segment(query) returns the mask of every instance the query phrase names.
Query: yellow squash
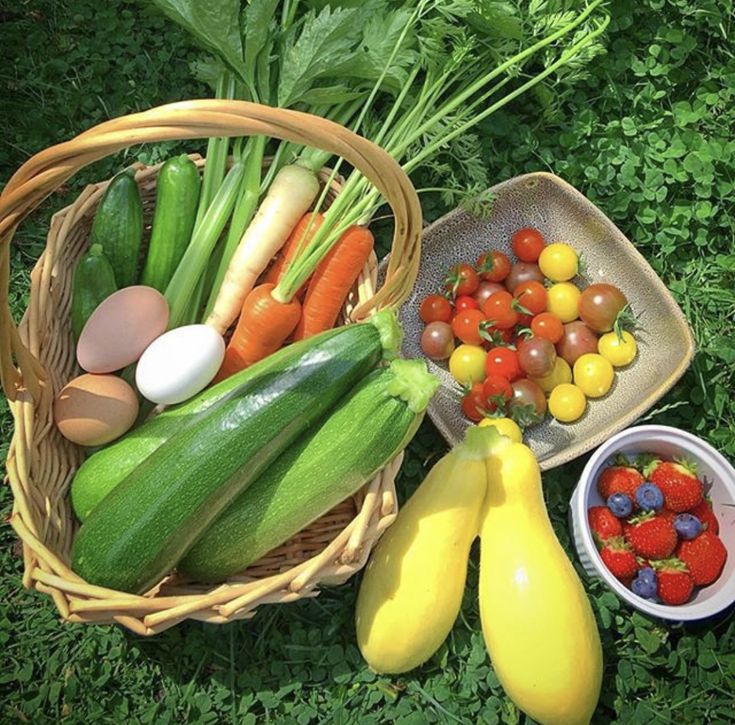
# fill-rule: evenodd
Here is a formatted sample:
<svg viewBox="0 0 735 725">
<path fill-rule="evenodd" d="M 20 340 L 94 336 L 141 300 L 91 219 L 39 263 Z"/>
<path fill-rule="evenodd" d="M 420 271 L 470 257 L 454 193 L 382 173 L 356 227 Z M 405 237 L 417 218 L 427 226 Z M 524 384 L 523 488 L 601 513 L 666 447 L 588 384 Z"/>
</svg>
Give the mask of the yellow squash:
<svg viewBox="0 0 735 725">
<path fill-rule="evenodd" d="M 598 630 L 589 601 L 578 577 L 556 537 L 548 517 L 542 493 L 540 471 L 532 452 L 522 444 L 499 438 L 487 459 L 488 489 L 480 525 L 481 542 L 479 600 L 483 633 L 494 669 L 507 694 L 519 708 L 543 725 L 581 725 L 589 722 L 598 701 L 602 674 L 602 653 Z"/>
<path fill-rule="evenodd" d="M 359 592 L 356 608 L 357 641 L 363 656 L 373 670 L 383 673 L 403 673 L 423 663 L 439 648 L 453 626 L 460 608 L 464 589 L 470 547 L 477 534 L 479 518 L 486 489 L 486 442 L 498 436 L 492 429 L 470 428 L 465 441 L 440 460 L 401 510 L 396 520 L 379 542 L 366 569 Z"/>
</svg>

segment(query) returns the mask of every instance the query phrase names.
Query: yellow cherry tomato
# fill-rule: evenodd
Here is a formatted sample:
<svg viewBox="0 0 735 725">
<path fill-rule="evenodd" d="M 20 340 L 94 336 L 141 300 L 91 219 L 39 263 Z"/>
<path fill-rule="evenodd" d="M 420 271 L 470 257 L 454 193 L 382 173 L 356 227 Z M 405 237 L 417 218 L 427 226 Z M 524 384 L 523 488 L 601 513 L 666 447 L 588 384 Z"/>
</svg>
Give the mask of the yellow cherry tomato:
<svg viewBox="0 0 735 725">
<path fill-rule="evenodd" d="M 563 282 L 571 279 L 578 273 L 578 256 L 576 252 L 570 245 L 560 242 L 555 242 L 545 247 L 542 251 L 539 257 L 538 263 L 542 273 L 550 280 L 556 282 Z"/>
<path fill-rule="evenodd" d="M 561 357 L 557 356 L 553 369 L 548 375 L 538 378 L 530 378 L 539 385 L 546 394 L 551 393 L 554 388 L 561 384 L 572 382 L 572 370 L 568 363 Z"/>
<path fill-rule="evenodd" d="M 594 398 L 604 396 L 610 389 L 614 380 L 614 370 L 610 362 L 602 356 L 595 353 L 587 353 L 580 356 L 575 362 L 573 368 L 573 381 L 587 397 Z"/>
<path fill-rule="evenodd" d="M 563 323 L 571 322 L 577 319 L 579 315 L 579 302 L 581 295 L 580 291 L 572 282 L 560 282 L 551 286 L 547 291 L 547 311 L 556 315 L 560 318 Z"/>
<path fill-rule="evenodd" d="M 487 352 L 480 346 L 465 344 L 461 344 L 454 351 L 450 357 L 449 362 L 449 371 L 456 381 L 463 385 L 483 381 L 485 377 L 485 372 L 484 365 Z"/>
<path fill-rule="evenodd" d="M 635 358 L 637 351 L 637 344 L 632 334 L 623 330 L 619 338 L 616 332 L 609 332 L 601 336 L 598 341 L 598 352 L 615 367 L 620 367 L 628 365 Z"/>
<path fill-rule="evenodd" d="M 553 389 L 549 398 L 548 405 L 550 414 L 557 420 L 561 422 L 568 423 L 574 422 L 581 417 L 585 410 L 586 406 L 586 398 L 584 392 L 576 385 L 569 383 L 562 383 Z"/>
<path fill-rule="evenodd" d="M 484 427 L 491 426 L 496 428 L 500 434 L 505 436 L 514 442 L 518 443 L 522 443 L 522 431 L 515 421 L 509 418 L 483 418 L 478 424 L 479 427 Z"/>
</svg>

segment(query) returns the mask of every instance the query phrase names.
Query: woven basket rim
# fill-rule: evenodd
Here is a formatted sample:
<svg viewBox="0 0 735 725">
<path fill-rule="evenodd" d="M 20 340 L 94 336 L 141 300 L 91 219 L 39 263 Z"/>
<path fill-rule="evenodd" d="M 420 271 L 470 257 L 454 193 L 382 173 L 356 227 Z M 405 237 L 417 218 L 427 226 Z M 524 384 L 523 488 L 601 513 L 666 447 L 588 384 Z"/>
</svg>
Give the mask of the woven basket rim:
<svg viewBox="0 0 735 725">
<path fill-rule="evenodd" d="M 81 457 L 75 447 L 57 433 L 50 415 L 50 402 L 59 380 L 36 359 L 54 337 L 56 323 L 50 310 L 67 302 L 69 269 L 63 269 L 63 245 L 88 219 L 109 180 L 86 186 L 77 199 L 52 217 L 46 248 L 32 272 L 30 301 L 17 332 L 7 310 L 0 322 L 3 355 L 14 354 L 20 368 L 11 379 L 5 370 L 2 383 L 13 392 L 8 397 L 15 424 L 7 459 L 7 471 L 15 502 L 10 521 L 23 543 L 24 585 L 51 595 L 63 619 L 72 622 L 116 622 L 141 635 L 153 635 L 186 619 L 220 623 L 251 617 L 261 604 L 286 602 L 317 595 L 319 584 L 340 583 L 364 566 L 373 544 L 395 517 L 397 509 L 394 480 L 403 457 L 401 453 L 358 493 L 357 513 L 319 553 L 262 580 L 239 576 L 208 589 L 199 584 L 188 586 L 169 577 L 142 596 L 87 585 L 64 564 L 64 546 L 55 545 L 50 532 L 65 525 L 57 520 L 63 517 L 54 506 L 65 499 L 68 486 Z M 8 243 L 19 222 L 12 221 L 13 205 L 17 206 L 17 190 L 37 179 L 21 168 L 0 196 L 0 240 L 6 260 Z M 373 257 L 363 271 L 345 309 L 346 317 L 369 311 L 376 298 L 377 261 Z M 417 245 L 399 246 L 397 268 L 411 285 L 412 254 Z M 135 164 L 137 183 L 154 185 L 160 165 Z M 54 368 L 69 369 L 68 351 L 54 351 Z M 404 235 L 422 226 L 420 216 L 396 231 Z M 40 203 L 34 198 L 23 211 L 22 217 Z M 199 155 L 193 155 L 199 167 L 206 163 Z M 105 134 L 110 133 L 109 122 L 101 126 Z M 40 479 L 48 480 L 46 489 L 38 486 Z M 38 385 L 30 384 L 36 376 Z"/>
</svg>

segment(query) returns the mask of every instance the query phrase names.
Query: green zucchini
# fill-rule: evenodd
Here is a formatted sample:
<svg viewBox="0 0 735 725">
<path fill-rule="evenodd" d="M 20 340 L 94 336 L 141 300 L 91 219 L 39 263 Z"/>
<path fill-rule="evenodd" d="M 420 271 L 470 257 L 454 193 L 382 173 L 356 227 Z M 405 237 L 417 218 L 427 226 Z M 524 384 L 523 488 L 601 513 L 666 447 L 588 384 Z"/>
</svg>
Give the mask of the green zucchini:
<svg viewBox="0 0 735 725">
<path fill-rule="evenodd" d="M 101 302 L 117 290 L 114 271 L 109 261 L 105 256 L 101 245 L 96 244 L 79 260 L 74 270 L 72 285 L 71 317 L 72 331 L 75 340 L 77 340 L 84 326 L 92 313 Z"/>
<path fill-rule="evenodd" d="M 271 375 L 287 366 L 309 363 L 323 341 L 340 336 L 345 328 L 338 328 L 286 347 L 256 364 L 202 392 L 191 400 L 160 413 L 112 444 L 96 452 L 83 462 L 71 484 L 71 503 L 77 517 L 83 522 L 100 501 L 141 463 L 174 435 L 199 422 L 207 411 L 259 377 Z M 393 313 L 386 310 L 375 314 L 366 325 L 353 326 L 350 336 L 354 333 L 360 337 L 367 353 L 381 355 L 388 360 L 396 355 L 400 346 L 402 333 Z"/>
<path fill-rule="evenodd" d="M 155 209 L 149 244 L 144 267 L 141 278 L 141 284 L 154 287 L 163 294 L 190 241 L 197 212 L 197 204 L 200 188 L 200 176 L 196 165 L 186 154 L 166 160 L 158 174 Z"/>
<path fill-rule="evenodd" d="M 118 174 L 110 182 L 102 197 L 96 212 L 91 232 L 91 245 L 100 244 L 113 268 L 118 289 L 136 284 L 138 262 L 143 230 L 143 209 L 139 188 L 135 180 L 133 170 L 129 169 Z"/>
<path fill-rule="evenodd" d="M 378 364 L 383 354 L 379 331 L 374 325 L 350 325 L 315 337 L 310 346 L 295 345 L 287 362 L 253 375 L 204 412 L 195 422 L 179 430 L 140 463 L 95 507 L 78 532 L 72 548 L 72 569 L 89 583 L 135 593 L 145 591 L 169 572 L 218 514 L 283 451 L 315 423 Z"/>
<path fill-rule="evenodd" d="M 243 570 L 358 490 L 409 443 L 422 420 L 424 411 L 440 381 L 429 373 L 422 360 L 395 360 L 390 367 L 373 371 L 326 419 L 317 430 L 288 449 L 246 490 L 237 498 L 196 542 L 180 563 L 178 570 L 187 577 L 202 581 L 218 581 Z"/>
</svg>

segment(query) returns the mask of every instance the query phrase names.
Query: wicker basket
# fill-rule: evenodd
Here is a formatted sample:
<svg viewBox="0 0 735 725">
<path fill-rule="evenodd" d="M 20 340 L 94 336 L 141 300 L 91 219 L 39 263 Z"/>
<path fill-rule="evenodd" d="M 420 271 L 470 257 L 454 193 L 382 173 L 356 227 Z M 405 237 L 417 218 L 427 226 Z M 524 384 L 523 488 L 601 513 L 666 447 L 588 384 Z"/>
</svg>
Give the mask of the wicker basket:
<svg viewBox="0 0 735 725">
<path fill-rule="evenodd" d="M 252 617 L 259 604 L 288 602 L 318 594 L 318 585 L 341 583 L 364 565 L 372 545 L 397 514 L 394 480 L 402 456 L 389 463 L 365 488 L 241 574 L 214 587 L 188 583 L 171 574 L 150 591 L 140 596 L 89 585 L 71 571 L 68 564 L 75 523 L 66 491 L 84 452 L 62 437 L 53 425 L 52 404 L 56 392 L 78 372 L 69 321 L 71 270 L 86 248 L 93 215 L 107 182 L 86 187 L 76 202 L 53 216 L 46 248 L 31 274 L 31 297 L 25 314 L 17 330 L 8 307 L 9 247 L 19 223 L 49 195 L 82 167 L 133 144 L 214 136 L 264 135 L 320 148 L 345 158 L 379 189 L 394 211 L 395 227 L 390 262 L 384 284 L 376 291 L 376 259 L 367 264 L 345 307 L 343 321 L 364 317 L 376 308 L 399 305 L 411 289 L 416 276 L 420 246 L 421 212 L 415 189 L 397 163 L 377 146 L 332 122 L 306 114 L 236 101 L 201 100 L 176 103 L 106 122 L 68 141 L 36 154 L 17 171 L 0 195 L 0 374 L 16 425 L 7 460 L 8 476 L 15 500 L 10 522 L 23 542 L 24 584 L 51 595 L 63 619 L 73 622 L 118 623 L 142 635 L 153 635 L 187 618 L 217 623 Z M 149 223 L 159 167 L 137 166 L 137 177 Z M 329 191 L 332 200 L 340 188 L 335 183 Z"/>
</svg>

